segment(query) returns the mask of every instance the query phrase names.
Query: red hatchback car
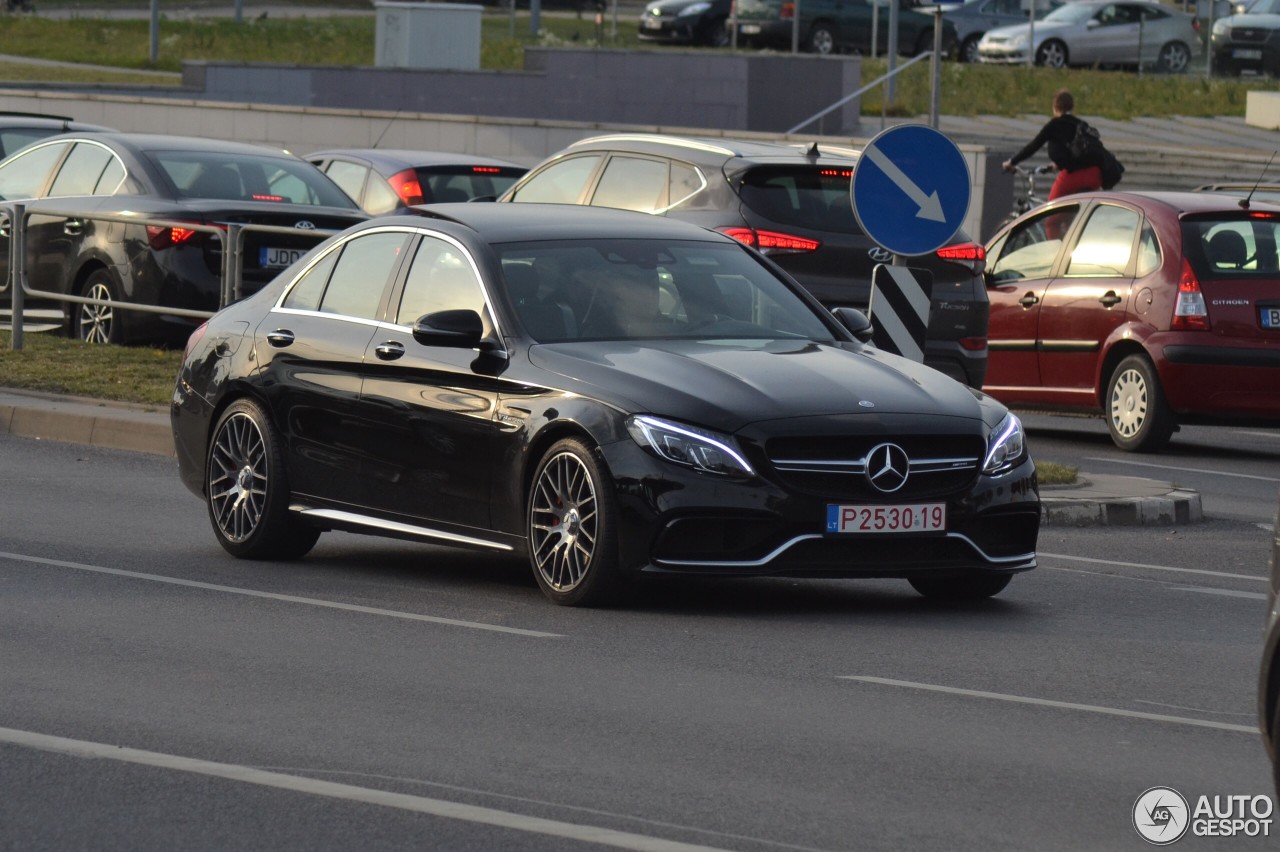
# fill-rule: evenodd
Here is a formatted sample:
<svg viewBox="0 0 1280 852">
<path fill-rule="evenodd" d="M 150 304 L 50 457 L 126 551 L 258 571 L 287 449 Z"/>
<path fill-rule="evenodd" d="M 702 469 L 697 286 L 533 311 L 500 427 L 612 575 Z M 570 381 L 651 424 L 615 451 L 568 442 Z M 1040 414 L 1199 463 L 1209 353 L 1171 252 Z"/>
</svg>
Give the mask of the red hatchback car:
<svg viewBox="0 0 1280 852">
<path fill-rule="evenodd" d="M 1028 212 L 1002 229 L 987 245 L 986 281 L 990 304 L 989 361 L 984 390 L 1010 406 L 1102 411 L 1115 444 L 1126 451 L 1152 452 L 1164 447 L 1180 423 L 1239 421 L 1280 423 L 1280 206 L 1212 193 L 1103 193 L 1070 195 Z"/>
</svg>

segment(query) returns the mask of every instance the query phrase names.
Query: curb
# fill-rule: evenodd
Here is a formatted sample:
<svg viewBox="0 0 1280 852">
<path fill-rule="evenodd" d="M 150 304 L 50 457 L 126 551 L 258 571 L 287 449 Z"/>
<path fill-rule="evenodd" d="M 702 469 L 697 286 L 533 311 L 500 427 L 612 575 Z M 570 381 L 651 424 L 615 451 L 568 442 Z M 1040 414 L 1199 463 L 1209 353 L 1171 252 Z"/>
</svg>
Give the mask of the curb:
<svg viewBox="0 0 1280 852">
<path fill-rule="evenodd" d="M 1183 525 L 1204 521 L 1200 493 L 1177 488 L 1171 484 L 1148 480 L 1138 480 L 1152 492 L 1133 496 L 1067 496 L 1071 486 L 1061 488 L 1050 486 L 1041 488 L 1042 525 L 1064 527 L 1115 526 L 1162 526 Z"/>
<path fill-rule="evenodd" d="M 17 436 L 72 443 L 172 457 L 176 455 L 168 413 L 164 406 L 147 406 L 37 392 L 0 389 L 0 432 Z"/>
</svg>

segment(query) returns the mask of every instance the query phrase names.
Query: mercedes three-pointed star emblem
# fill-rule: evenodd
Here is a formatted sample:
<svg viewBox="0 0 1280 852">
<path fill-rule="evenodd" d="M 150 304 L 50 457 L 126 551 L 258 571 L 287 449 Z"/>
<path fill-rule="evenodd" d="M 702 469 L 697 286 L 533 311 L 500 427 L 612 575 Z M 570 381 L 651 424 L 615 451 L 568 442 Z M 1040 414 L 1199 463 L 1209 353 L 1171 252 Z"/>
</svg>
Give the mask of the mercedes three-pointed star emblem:
<svg viewBox="0 0 1280 852">
<path fill-rule="evenodd" d="M 891 443 L 884 443 L 876 446 L 868 453 L 865 474 L 867 479 L 874 488 L 885 493 L 895 492 L 902 488 L 908 478 L 910 463 L 907 453 L 898 445 Z"/>
</svg>

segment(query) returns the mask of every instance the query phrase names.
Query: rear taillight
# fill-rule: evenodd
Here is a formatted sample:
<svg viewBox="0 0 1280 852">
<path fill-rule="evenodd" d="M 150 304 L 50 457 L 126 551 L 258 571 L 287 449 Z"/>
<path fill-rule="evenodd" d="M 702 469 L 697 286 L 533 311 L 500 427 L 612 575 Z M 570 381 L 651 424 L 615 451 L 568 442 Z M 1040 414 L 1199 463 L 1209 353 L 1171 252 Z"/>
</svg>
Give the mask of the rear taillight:
<svg viewBox="0 0 1280 852">
<path fill-rule="evenodd" d="M 474 166 L 471 171 L 476 174 L 499 174 L 502 170 L 498 167 Z"/>
<path fill-rule="evenodd" d="M 766 254 L 789 252 L 809 252 L 818 249 L 821 245 L 820 241 L 788 234 L 742 227 L 728 227 L 717 230 L 731 237 Z"/>
<path fill-rule="evenodd" d="M 1198 280 L 1188 261 L 1184 257 L 1182 273 L 1178 287 L 1178 292 L 1172 319 L 1172 328 L 1176 330 L 1210 330 L 1210 324 L 1204 297 Z"/>
<path fill-rule="evenodd" d="M 783 2 L 781 7 L 780 16 L 783 19 L 789 20 L 794 18 L 795 12 L 795 2 Z"/>
<path fill-rule="evenodd" d="M 390 184 L 400 199 L 406 206 L 410 206 L 424 203 L 423 193 L 416 173 L 412 168 L 397 173 L 389 179 Z"/>
<path fill-rule="evenodd" d="M 975 242 L 944 246 L 936 251 L 936 255 L 941 259 L 953 262 L 966 263 L 976 261 L 985 261 L 985 247 Z"/>
<path fill-rule="evenodd" d="M 180 245 L 189 241 L 196 235 L 196 231 L 188 228 L 147 225 L 146 230 L 149 245 L 152 249 L 157 251 Z"/>
<path fill-rule="evenodd" d="M 988 345 L 988 338 L 984 337 L 966 337 L 958 339 L 963 350 L 976 352 L 985 350 Z"/>
</svg>

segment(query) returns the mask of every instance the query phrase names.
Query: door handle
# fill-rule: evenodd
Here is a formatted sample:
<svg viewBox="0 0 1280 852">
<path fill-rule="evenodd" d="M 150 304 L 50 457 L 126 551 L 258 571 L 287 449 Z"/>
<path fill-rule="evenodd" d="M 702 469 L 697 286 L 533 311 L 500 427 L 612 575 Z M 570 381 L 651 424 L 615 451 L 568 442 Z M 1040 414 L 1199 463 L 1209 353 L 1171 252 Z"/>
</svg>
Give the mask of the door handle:
<svg viewBox="0 0 1280 852">
<path fill-rule="evenodd" d="M 292 331 L 285 329 L 277 329 L 267 334 L 267 340 L 273 347 L 282 348 L 289 346 L 295 341 L 295 336 Z"/>
<path fill-rule="evenodd" d="M 1113 291 L 1109 291 L 1097 300 L 1107 308 L 1111 308 L 1123 300 Z"/>
<path fill-rule="evenodd" d="M 375 347 L 375 354 L 380 360 L 389 361 L 398 359 L 405 354 L 405 348 L 401 343 L 394 341 L 386 341 Z"/>
<path fill-rule="evenodd" d="M 64 222 L 63 229 L 65 235 L 72 236 L 77 236 L 81 235 L 84 229 L 84 220 L 78 219 L 69 219 Z"/>
<path fill-rule="evenodd" d="M 1034 293 L 1029 292 L 1019 300 L 1019 304 L 1025 308 L 1029 308 L 1035 305 L 1040 301 Z"/>
</svg>

